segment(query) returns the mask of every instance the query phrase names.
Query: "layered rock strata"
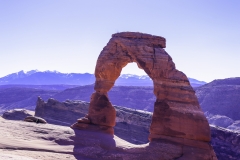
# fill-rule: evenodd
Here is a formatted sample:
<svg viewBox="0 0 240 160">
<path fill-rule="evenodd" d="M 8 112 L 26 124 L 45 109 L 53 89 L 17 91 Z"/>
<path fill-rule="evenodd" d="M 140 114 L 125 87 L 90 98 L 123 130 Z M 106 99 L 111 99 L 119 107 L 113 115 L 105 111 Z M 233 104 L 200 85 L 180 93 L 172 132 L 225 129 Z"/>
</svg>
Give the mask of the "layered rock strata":
<svg viewBox="0 0 240 160">
<path fill-rule="evenodd" d="M 95 74 L 96 80 L 94 89 L 96 89 L 91 98 L 88 114 L 84 119 L 88 119 L 89 124 L 112 127 L 115 125 L 115 111 L 108 98 L 108 92 L 113 86 L 116 80 L 120 75 L 122 68 L 126 66 L 129 63 L 136 62 L 139 68 L 144 70 L 153 81 L 154 85 L 154 93 L 156 97 L 156 101 L 154 105 L 154 109 L 152 121 L 150 128 L 149 140 L 157 139 L 163 136 L 168 136 L 200 141 L 209 142 L 210 140 L 210 129 L 207 121 L 198 103 L 195 93 L 190 84 L 185 74 L 176 69 L 171 57 L 164 49 L 166 46 L 166 42 L 165 38 L 158 36 L 153 36 L 148 34 L 129 32 L 123 32 L 121 33 L 113 34 L 111 39 L 100 54 L 98 58 L 95 70 Z M 78 128 L 82 121 L 80 120 L 71 127 Z"/>
<path fill-rule="evenodd" d="M 138 144 L 144 144 L 148 142 L 149 128 L 151 122 L 152 114 L 149 112 L 140 111 L 118 106 L 114 106 L 116 113 L 116 126 L 114 126 L 114 134 L 123 139 L 131 143 Z M 60 102 L 54 99 L 49 99 L 45 102 L 40 98 L 38 98 L 37 105 L 35 111 L 35 116 L 41 117 L 45 119 L 48 123 L 57 125 L 68 126 L 75 122 L 79 117 L 79 115 L 82 116 L 86 115 L 88 113 L 89 103 L 90 102 L 78 101 L 75 100 L 73 101 L 68 100 L 64 102 Z M 17 120 L 23 120 L 22 118 Z"/>
<path fill-rule="evenodd" d="M 64 126 L 68 126 L 75 122 L 78 117 L 79 119 L 79 116 L 85 116 L 88 111 L 89 105 L 89 103 L 88 102 L 80 101 L 73 101 L 67 100 L 64 102 L 60 102 L 52 98 L 45 102 L 44 101 L 42 98 L 38 97 L 35 110 L 35 116 L 44 118 L 47 122 L 51 124 L 55 124 Z"/>
</svg>

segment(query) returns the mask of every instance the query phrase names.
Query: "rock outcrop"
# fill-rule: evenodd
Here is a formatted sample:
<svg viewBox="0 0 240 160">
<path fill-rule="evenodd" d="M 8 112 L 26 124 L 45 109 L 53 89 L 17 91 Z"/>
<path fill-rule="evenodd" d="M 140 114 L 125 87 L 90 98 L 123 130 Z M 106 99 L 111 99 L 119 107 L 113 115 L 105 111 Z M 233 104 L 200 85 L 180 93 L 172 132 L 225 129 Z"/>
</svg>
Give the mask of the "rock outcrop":
<svg viewBox="0 0 240 160">
<path fill-rule="evenodd" d="M 114 128 L 114 134 L 123 139 L 131 143 L 138 144 L 144 144 L 148 142 L 149 128 L 151 121 L 152 113 L 126 108 L 124 107 L 114 106 L 116 113 L 116 125 Z M 35 116 L 41 117 L 45 119 L 48 123 L 57 125 L 68 126 L 75 122 L 79 115 L 83 116 L 87 114 L 89 106 L 89 102 L 79 101 L 72 101 L 68 100 L 64 102 L 60 102 L 54 99 L 50 99 L 45 103 L 39 96 L 37 103 L 35 111 Z"/>
<path fill-rule="evenodd" d="M 46 120 L 40 117 L 32 116 L 28 116 L 23 120 L 27 122 L 41 123 L 45 124 L 48 122 Z"/>
<path fill-rule="evenodd" d="M 152 117 L 152 113 L 118 106 L 114 106 L 116 110 L 116 125 L 114 128 L 114 134 L 121 139 L 133 144 L 139 145 L 148 143 L 149 128 L 151 121 Z M 77 119 L 79 115 L 85 115 L 88 111 L 89 103 L 81 101 L 73 101 L 59 102 L 55 100 L 51 99 L 45 102 L 39 98 L 38 101 L 42 102 L 36 107 L 35 115 L 42 117 L 48 121 L 48 123 L 67 126 L 71 124 Z M 239 136 L 240 132 L 233 132 L 233 131 L 221 128 L 222 127 L 211 126 L 211 143 L 217 156 L 219 160 L 223 160 L 227 159 L 231 160 L 235 160 L 239 159 L 240 155 L 240 147 Z M 11 114 L 16 115 L 15 111 L 8 114 L 12 118 Z"/>
<path fill-rule="evenodd" d="M 126 66 L 129 63 L 136 62 L 139 68 L 144 70 L 153 81 L 154 87 L 154 93 L 156 97 L 156 101 L 154 105 L 154 110 L 150 130 L 149 141 L 162 140 L 166 140 L 182 144 L 184 146 L 192 146 L 188 148 L 183 147 L 187 154 L 191 149 L 193 147 L 204 150 L 204 154 L 213 158 L 213 150 L 209 144 L 210 140 L 210 130 L 208 122 L 201 109 L 194 91 L 189 82 L 185 74 L 177 70 L 172 59 L 164 49 L 166 46 L 166 40 L 162 37 L 139 33 L 127 32 L 123 32 L 121 33 L 113 34 L 111 39 L 100 54 L 98 58 L 95 70 L 95 75 L 96 79 L 94 88 L 95 92 L 91 97 L 88 113 L 84 118 L 80 119 L 70 127 L 74 129 L 91 129 L 102 130 L 113 135 L 112 129 L 115 125 L 116 112 L 108 97 L 108 92 L 113 86 L 116 80 L 120 75 L 122 68 Z"/>
<path fill-rule="evenodd" d="M 172 59 L 164 49 L 166 45 L 165 38 L 141 33 L 125 32 L 114 34 L 107 45 L 100 54 L 98 58 L 95 70 L 95 74 L 96 80 L 94 88 L 96 92 L 92 94 L 89 110 L 87 117 L 89 120 L 90 124 L 112 127 L 115 125 L 115 111 L 110 102 L 107 93 L 113 86 L 116 80 L 120 75 L 122 68 L 126 66 L 129 63 L 136 62 L 139 68 L 143 69 L 153 81 L 154 85 L 154 93 L 156 97 L 156 101 L 154 105 L 154 109 L 152 121 L 150 128 L 150 133 L 149 140 L 157 139 L 163 136 L 168 136 L 208 142 L 210 141 L 210 131 L 208 123 L 204 115 L 199 106 L 195 93 L 190 84 L 185 74 L 176 69 Z M 71 127 L 76 128 L 80 125 L 79 122 L 75 124 Z"/>
<path fill-rule="evenodd" d="M 3 113 L 2 118 L 10 120 L 22 120 L 27 122 L 44 123 L 44 124 L 48 122 L 47 121 L 40 117 L 34 116 L 34 113 L 36 112 L 24 109 L 12 109 L 14 110 L 9 110 Z M 40 97 L 39 98 L 40 100 Z"/>
<path fill-rule="evenodd" d="M 24 120 L 24 118 L 26 118 L 28 116 L 32 116 L 34 115 L 34 111 L 32 111 L 24 109 L 11 109 L 13 110 L 9 110 L 3 113 L 2 117 L 5 119 L 12 120 Z"/>
<path fill-rule="evenodd" d="M 81 116 L 85 116 L 88 110 L 89 104 L 88 102 L 80 101 L 73 101 L 67 100 L 64 102 L 60 102 L 54 99 L 47 99 L 49 100 L 47 102 L 43 102 L 45 101 L 39 97 L 38 96 L 37 104 L 35 110 L 35 116 L 44 118 L 47 122 L 51 124 L 55 124 L 59 125 L 68 126 L 75 122 L 78 117 L 79 119 L 79 115 Z"/>
</svg>

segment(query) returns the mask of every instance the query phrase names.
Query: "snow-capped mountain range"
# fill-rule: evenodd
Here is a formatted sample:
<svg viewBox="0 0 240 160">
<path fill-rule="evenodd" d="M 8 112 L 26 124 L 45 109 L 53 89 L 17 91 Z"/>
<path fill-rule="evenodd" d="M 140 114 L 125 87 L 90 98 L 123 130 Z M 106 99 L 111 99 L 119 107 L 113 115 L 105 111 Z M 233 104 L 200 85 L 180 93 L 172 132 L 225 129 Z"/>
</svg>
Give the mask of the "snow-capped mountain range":
<svg viewBox="0 0 240 160">
<path fill-rule="evenodd" d="M 18 84 L 25 85 L 52 85 L 57 84 L 72 85 L 87 85 L 92 84 L 95 82 L 95 78 L 94 74 L 86 73 L 61 73 L 57 71 L 44 71 L 32 70 L 27 72 L 21 71 L 10 74 L 4 77 L 0 78 L 0 85 Z M 152 80 L 146 75 L 138 76 L 140 75 L 126 74 L 122 74 L 117 80 L 115 84 L 115 85 L 130 86 L 152 86 L 153 84 Z M 202 81 L 201 81 L 191 78 L 189 78 L 190 82 L 193 87 L 201 86 L 202 85 L 207 83 Z"/>
</svg>

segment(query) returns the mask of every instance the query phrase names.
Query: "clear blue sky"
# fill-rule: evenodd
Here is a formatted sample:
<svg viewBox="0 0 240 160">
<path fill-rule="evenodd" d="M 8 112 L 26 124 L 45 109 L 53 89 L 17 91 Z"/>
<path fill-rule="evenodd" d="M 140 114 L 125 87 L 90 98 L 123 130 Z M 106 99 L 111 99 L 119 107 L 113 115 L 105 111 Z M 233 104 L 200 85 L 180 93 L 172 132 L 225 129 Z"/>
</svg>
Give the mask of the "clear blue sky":
<svg viewBox="0 0 240 160">
<path fill-rule="evenodd" d="M 56 70 L 65 73 L 75 72 L 76 73 L 93 73 L 98 55 L 109 40 L 112 34 L 118 32 L 127 31 L 142 32 L 165 37 L 167 41 L 166 51 L 171 55 L 178 69 L 184 72 L 187 76 L 208 82 L 217 79 L 232 77 L 240 77 L 240 0 L 149 0 L 123 0 L 119 1 L 105 0 L 89 0 L 85 1 L 77 0 L 0 0 L 0 77 L 22 70 L 28 71 L 33 69 L 44 70 Z M 126 66 L 122 73 L 144 74 L 143 70 L 137 69 L 136 64 Z"/>
</svg>

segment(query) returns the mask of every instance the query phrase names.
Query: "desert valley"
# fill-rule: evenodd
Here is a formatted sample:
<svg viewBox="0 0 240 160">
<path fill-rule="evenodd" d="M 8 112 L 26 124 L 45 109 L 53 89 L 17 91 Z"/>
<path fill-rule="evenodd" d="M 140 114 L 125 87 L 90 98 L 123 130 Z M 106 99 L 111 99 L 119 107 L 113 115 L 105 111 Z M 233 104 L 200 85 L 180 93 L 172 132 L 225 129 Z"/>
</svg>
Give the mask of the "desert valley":
<svg viewBox="0 0 240 160">
<path fill-rule="evenodd" d="M 240 74 L 239 70 L 240 48 L 239 42 L 240 28 L 240 0 L 235 0 L 177 0 L 173 1 L 155 0 L 89 1 L 73 0 L 43 0 L 39 1 L 27 0 L 0 0 L 0 156 L 0 160 L 240 160 Z"/>
</svg>

